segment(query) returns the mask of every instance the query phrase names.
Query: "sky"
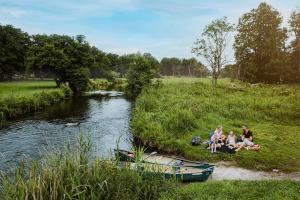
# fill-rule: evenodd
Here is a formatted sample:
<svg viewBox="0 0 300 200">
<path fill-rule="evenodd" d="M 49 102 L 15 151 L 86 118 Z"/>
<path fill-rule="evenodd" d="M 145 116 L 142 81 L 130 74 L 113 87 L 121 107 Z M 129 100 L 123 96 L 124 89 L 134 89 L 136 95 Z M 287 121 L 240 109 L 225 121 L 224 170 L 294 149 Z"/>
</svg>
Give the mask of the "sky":
<svg viewBox="0 0 300 200">
<path fill-rule="evenodd" d="M 160 59 L 163 57 L 174 57 L 185 58 L 195 56 L 191 53 L 191 49 L 195 40 L 199 37 L 204 27 L 215 19 L 227 16 L 230 23 L 238 24 L 238 18 L 243 14 L 258 6 L 261 0 L 160 0 L 0 0 L 0 24 L 10 24 L 31 34 L 66 34 L 72 36 L 81 34 L 86 36 L 87 41 L 92 45 L 106 52 L 121 54 L 126 54 L 139 52 L 143 53 L 148 52 Z M 284 18 L 284 24 L 287 25 L 287 21 L 292 11 L 300 10 L 300 0 L 264 0 L 278 10 Z M 226 53 L 229 59 L 229 62 L 234 60 L 232 47 L 229 46 Z"/>
</svg>

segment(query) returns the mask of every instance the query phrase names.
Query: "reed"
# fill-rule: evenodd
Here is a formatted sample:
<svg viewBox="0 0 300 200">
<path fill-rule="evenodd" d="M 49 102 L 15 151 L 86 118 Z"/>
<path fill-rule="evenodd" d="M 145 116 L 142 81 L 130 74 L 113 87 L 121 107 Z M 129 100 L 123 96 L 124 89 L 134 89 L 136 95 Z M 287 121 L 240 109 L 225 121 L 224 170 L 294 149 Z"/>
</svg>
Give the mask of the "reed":
<svg viewBox="0 0 300 200">
<path fill-rule="evenodd" d="M 91 148 L 92 147 L 90 138 L 81 134 L 79 137 L 75 146 L 66 145 L 62 150 L 53 152 L 40 161 L 33 164 L 27 169 L 21 166 L 17 169 L 12 177 L 2 176 L 1 189 L 0 197 L 5 200 L 16 199 L 47 199 L 51 200 L 70 199 L 125 199 L 158 199 L 161 193 L 173 190 L 174 186 L 172 183 L 165 180 L 160 176 L 145 176 L 129 168 L 121 168 L 113 161 L 100 158 L 92 159 Z"/>
</svg>

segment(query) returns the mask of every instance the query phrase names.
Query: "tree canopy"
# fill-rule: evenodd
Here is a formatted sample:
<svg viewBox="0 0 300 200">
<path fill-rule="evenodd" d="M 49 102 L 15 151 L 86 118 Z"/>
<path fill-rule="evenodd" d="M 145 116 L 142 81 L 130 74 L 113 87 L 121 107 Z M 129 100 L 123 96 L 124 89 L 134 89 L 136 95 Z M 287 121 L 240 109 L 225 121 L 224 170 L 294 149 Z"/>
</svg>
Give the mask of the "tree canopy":
<svg viewBox="0 0 300 200">
<path fill-rule="evenodd" d="M 287 32 L 286 28 L 282 28 L 282 18 L 277 10 L 276 10 L 271 6 L 265 3 L 261 3 L 258 7 L 243 15 L 239 20 L 237 28 L 238 34 L 236 35 L 234 44 L 236 61 L 239 68 L 240 78 L 243 80 L 254 82 L 263 82 L 272 83 L 284 81 L 288 79 L 289 70 L 287 67 L 285 42 L 287 38 Z"/>
<path fill-rule="evenodd" d="M 220 72 L 223 67 L 227 62 L 225 53 L 226 47 L 228 44 L 228 39 L 229 33 L 233 31 L 234 29 L 233 25 L 228 22 L 226 17 L 215 20 L 205 27 L 203 32 L 200 38 L 198 38 L 194 44 L 195 45 L 192 50 L 192 52 L 201 57 L 204 58 L 211 70 L 214 84 L 217 84 L 217 80 L 220 74 Z"/>
</svg>

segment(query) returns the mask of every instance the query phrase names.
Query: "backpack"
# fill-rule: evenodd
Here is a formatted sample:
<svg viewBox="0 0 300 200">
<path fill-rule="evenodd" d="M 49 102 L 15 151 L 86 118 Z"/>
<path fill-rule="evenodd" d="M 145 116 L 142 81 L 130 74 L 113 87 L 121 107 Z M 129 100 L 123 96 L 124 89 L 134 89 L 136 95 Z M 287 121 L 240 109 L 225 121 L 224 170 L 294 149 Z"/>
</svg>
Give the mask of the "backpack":
<svg viewBox="0 0 300 200">
<path fill-rule="evenodd" d="M 191 143 L 193 146 L 197 146 L 200 145 L 201 141 L 201 137 L 199 136 L 194 136 L 191 141 Z"/>
</svg>

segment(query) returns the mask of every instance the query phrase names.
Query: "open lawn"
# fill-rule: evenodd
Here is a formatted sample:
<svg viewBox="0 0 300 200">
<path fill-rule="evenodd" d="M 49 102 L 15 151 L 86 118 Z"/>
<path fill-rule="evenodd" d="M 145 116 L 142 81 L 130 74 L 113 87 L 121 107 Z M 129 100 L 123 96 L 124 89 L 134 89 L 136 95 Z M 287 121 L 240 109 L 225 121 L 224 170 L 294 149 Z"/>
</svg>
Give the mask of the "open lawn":
<svg viewBox="0 0 300 200">
<path fill-rule="evenodd" d="M 57 88 L 54 81 L 46 80 L 48 81 L 24 81 L 4 82 L 0 82 L 0 121 L 5 120 L 13 119 L 17 117 L 21 116 L 27 113 L 35 111 L 44 107 L 52 104 L 63 99 L 63 98 L 71 93 L 68 87 Z"/>
<path fill-rule="evenodd" d="M 41 92 L 41 91 L 58 90 L 54 81 L 48 80 L 46 81 L 22 81 L 4 82 L 0 82 L 0 99 L 2 99 L 13 95 L 14 96 L 27 96 L 35 94 Z"/>
<path fill-rule="evenodd" d="M 161 86 L 144 89 L 141 95 L 137 99 L 133 113 L 132 127 L 135 136 L 141 139 L 147 145 L 157 148 L 162 151 L 181 154 L 187 158 L 212 162 L 224 160 L 229 161 L 234 165 L 252 169 L 269 171 L 273 169 L 278 169 L 286 172 L 299 171 L 300 167 L 300 85 L 272 85 L 256 84 L 252 85 L 247 83 L 234 82 L 224 79 L 220 80 L 217 88 L 213 88 L 208 79 L 168 78 L 163 78 Z M 190 142 L 192 137 L 198 135 L 205 139 L 209 139 L 209 132 L 215 129 L 216 125 L 223 125 L 226 135 L 231 129 L 238 135 L 242 134 L 241 129 L 242 124 L 247 124 L 254 133 L 254 141 L 261 145 L 261 150 L 257 152 L 244 150 L 232 155 L 224 153 L 212 154 L 206 149 L 204 145 L 196 146 L 191 146 Z"/>
<path fill-rule="evenodd" d="M 300 186 L 299 182 L 287 181 L 214 181 L 210 182 L 190 184 L 179 189 L 172 193 L 167 193 L 162 196 L 161 200 L 221 200 L 232 200 L 236 199 L 241 200 L 257 199 L 272 200 L 295 200 L 300 199 Z"/>
</svg>

